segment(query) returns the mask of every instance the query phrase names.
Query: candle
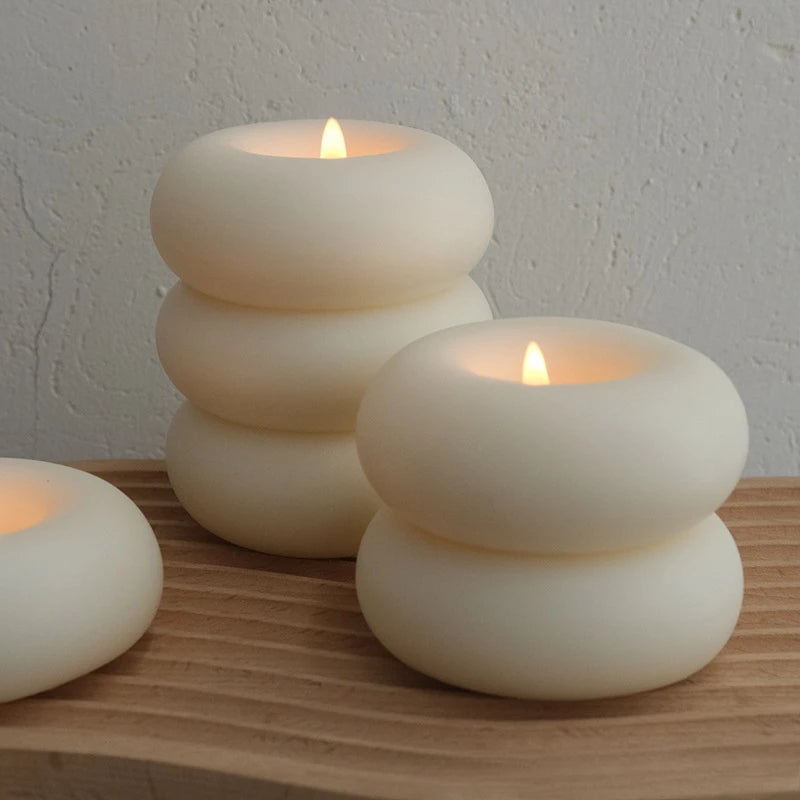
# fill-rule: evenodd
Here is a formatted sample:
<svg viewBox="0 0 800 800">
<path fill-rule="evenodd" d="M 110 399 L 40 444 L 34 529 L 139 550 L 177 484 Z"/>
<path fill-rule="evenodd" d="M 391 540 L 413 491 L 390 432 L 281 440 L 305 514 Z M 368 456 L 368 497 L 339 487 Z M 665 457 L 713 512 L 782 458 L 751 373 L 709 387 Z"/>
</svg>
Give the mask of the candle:
<svg viewBox="0 0 800 800">
<path fill-rule="evenodd" d="M 407 665 L 447 683 L 482 692 L 529 699 L 576 700 L 623 695 L 667 685 L 696 672 L 716 655 L 732 633 L 741 604 L 743 583 L 739 554 L 727 530 L 715 515 L 681 535 L 670 537 L 652 546 L 599 555 L 539 556 L 457 545 L 406 522 L 400 515 L 385 509 L 378 512 L 363 539 L 357 562 L 357 597 L 369 626 L 384 646 Z"/>
<path fill-rule="evenodd" d="M 89 474 L 63 466 L 28 460 L 1 458 L 0 463 L 0 703 L 46 690 L 82 675 L 114 659 L 130 647 L 147 629 L 158 607 L 162 586 L 162 564 L 157 542 L 145 518 L 132 501 L 110 484 Z"/>
<path fill-rule="evenodd" d="M 265 550 L 265 541 L 271 553 L 301 557 L 326 558 L 356 553 L 362 535 L 379 504 L 360 467 L 352 433 L 299 434 L 243 426 L 223 420 L 188 403 L 183 404 L 176 415 L 168 433 L 169 475 L 177 495 L 195 518 L 208 529 L 239 545 L 257 550 Z"/>
<path fill-rule="evenodd" d="M 352 556 L 378 503 L 358 464 L 353 433 L 358 405 L 369 381 L 388 358 L 411 341 L 445 327 L 492 318 L 485 296 L 467 275 L 487 247 L 493 223 L 492 200 L 481 172 L 461 150 L 434 134 L 372 122 L 305 120 L 243 126 L 209 134 L 190 144 L 167 165 L 154 192 L 151 210 L 152 235 L 161 255 L 181 280 L 167 297 L 158 318 L 157 343 L 162 365 L 189 404 L 178 414 L 168 436 L 166 458 L 171 481 L 181 502 L 197 521 L 222 538 L 257 550 L 295 556 Z"/>
<path fill-rule="evenodd" d="M 246 425 L 279 430 L 313 432 L 354 431 L 357 409 L 365 388 L 386 360 L 408 343 L 437 329 L 490 316 L 485 297 L 472 279 L 461 276 L 449 290 L 405 304 L 332 313 L 274 311 L 231 304 L 204 295 L 179 282 L 166 297 L 158 319 L 157 342 L 160 360 L 176 387 L 197 406 L 224 419 Z"/>
<path fill-rule="evenodd" d="M 519 551 L 561 553 L 619 549 L 647 544 L 702 520 L 727 497 L 741 474 L 747 450 L 747 428 L 743 405 L 726 375 L 705 356 L 683 345 L 644 330 L 593 320 L 541 318 L 497 320 L 442 332 L 406 348 L 376 380 L 364 398 L 358 424 L 358 450 L 369 479 L 383 500 L 416 525 L 466 543 Z M 521 381 L 523 356 L 530 341 L 535 341 L 546 355 L 551 386 L 530 386 Z"/>
<path fill-rule="evenodd" d="M 590 698 L 646 690 L 683 678 L 705 665 L 724 644 L 736 623 L 742 596 L 741 565 L 732 538 L 714 512 L 737 483 L 747 452 L 747 423 L 741 400 L 726 375 L 713 362 L 691 348 L 649 332 L 608 322 L 541 317 L 478 323 L 435 333 L 406 347 L 383 368 L 363 398 L 357 424 L 358 455 L 369 480 L 386 507 L 371 522 L 358 556 L 357 590 L 365 617 L 378 638 L 399 658 L 436 678 L 485 692 L 550 699 Z M 404 593 L 400 585 L 413 571 L 414 593 Z"/>
<path fill-rule="evenodd" d="M 199 291 L 228 302 L 272 309 L 322 310 L 368 308 L 404 302 L 445 290 L 475 266 L 488 245 L 493 225 L 493 202 L 484 178 L 470 158 L 456 146 L 434 134 L 402 126 L 354 120 L 342 121 L 347 153 L 345 158 L 319 158 L 324 120 L 296 120 L 240 126 L 211 133 L 192 142 L 170 161 L 155 188 L 151 209 L 151 232 L 161 255 L 180 278 Z"/>
</svg>

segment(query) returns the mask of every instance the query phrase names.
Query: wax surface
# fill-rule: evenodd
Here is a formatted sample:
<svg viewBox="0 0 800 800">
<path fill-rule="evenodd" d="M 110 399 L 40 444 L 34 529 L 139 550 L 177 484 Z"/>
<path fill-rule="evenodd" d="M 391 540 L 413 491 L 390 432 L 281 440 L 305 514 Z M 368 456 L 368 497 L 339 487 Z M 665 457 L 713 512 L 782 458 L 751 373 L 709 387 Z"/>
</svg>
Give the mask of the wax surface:
<svg viewBox="0 0 800 800">
<path fill-rule="evenodd" d="M 410 345 L 388 362 L 368 388 L 357 419 L 358 453 L 368 478 L 384 502 L 413 524 L 462 543 L 538 554 L 607 551 L 649 544 L 699 522 L 721 504 L 739 479 L 746 456 L 748 437 L 745 411 L 736 390 L 721 369 L 697 351 L 650 332 L 606 322 L 560 318 L 528 318 L 476 323 L 435 333 Z M 530 387 L 521 382 L 522 357 L 530 340 L 539 342 L 555 385 Z"/>
<path fill-rule="evenodd" d="M 436 330 L 468 322 L 491 318 L 491 310 L 481 290 L 469 277 L 462 277 L 448 290 L 410 303 L 370 309 L 335 312 L 278 312 L 237 305 L 210 298 L 179 282 L 170 292 L 160 311 L 157 332 L 158 351 L 163 367 L 177 388 L 198 406 L 230 421 L 278 430 L 301 431 L 353 431 L 359 403 L 368 383 L 388 358 L 410 342 Z"/>
<path fill-rule="evenodd" d="M 16 459 L 0 459 L 0 594 L 0 702 L 9 701 L 55 687 L 99 667 L 123 653 L 145 632 L 157 610 L 162 588 L 162 564 L 159 549 L 149 524 L 134 503 L 111 484 L 81 471 L 54 464 Z M 14 529 L 12 516 L 30 523 Z M 30 514 L 23 513 L 29 504 L 33 504 Z"/>
<path fill-rule="evenodd" d="M 151 207 L 151 231 L 161 256 L 179 277 L 198 290 L 223 300 L 274 309 L 353 309 L 404 302 L 441 291 L 473 268 L 487 247 L 493 227 L 493 205 L 486 182 L 472 160 L 456 146 L 436 135 L 406 127 L 353 120 L 341 121 L 351 158 L 317 159 L 324 120 L 301 120 L 236 127 L 206 135 L 189 144 L 169 162 L 155 189 Z"/>
<path fill-rule="evenodd" d="M 182 280 L 165 301 L 157 328 L 158 353 L 169 376 L 190 402 L 176 417 L 167 442 L 167 464 L 178 496 L 189 513 L 211 531 L 231 542 L 270 553 L 311 557 L 352 556 L 378 502 L 357 462 L 353 433 L 358 405 L 368 382 L 388 358 L 411 341 L 441 328 L 492 317 L 487 301 L 467 275 L 487 247 L 493 224 L 492 200 L 482 174 L 465 153 L 440 137 L 403 126 L 343 120 L 348 158 L 319 159 L 324 119 L 245 125 L 217 132 L 194 141 L 170 161 L 155 188 L 151 208 L 152 236 L 164 260 Z"/>
<path fill-rule="evenodd" d="M 387 509 L 377 514 L 365 534 L 358 557 L 356 581 L 360 606 L 371 629 L 387 648 L 408 665 L 438 679 L 468 689 L 514 697 L 560 700 L 600 698 L 648 690 L 681 680 L 707 664 L 728 640 L 739 613 L 743 589 L 741 562 L 732 537 L 714 514 L 689 531 L 653 546 L 611 555 L 534 557 L 462 546 L 422 532 Z"/>
<path fill-rule="evenodd" d="M 177 497 L 199 523 L 218 536 L 241 546 L 276 554 L 301 557 L 348 557 L 355 556 L 361 536 L 379 503 L 358 464 L 353 433 L 310 434 L 281 432 L 251 428 L 227 422 L 186 403 L 178 411 L 169 430 L 166 449 L 167 470 Z"/>
<path fill-rule="evenodd" d="M 385 505 L 370 524 L 357 556 L 357 592 L 364 616 L 376 636 L 402 661 L 432 676 L 465 688 L 513 697 L 560 700 L 601 698 L 652 689 L 683 679 L 708 663 L 724 645 L 736 624 L 743 595 L 742 568 L 734 541 L 714 511 L 737 483 L 747 452 L 747 421 L 740 398 L 724 372 L 699 352 L 653 333 L 607 322 L 561 318 L 528 318 L 469 324 L 435 333 L 404 348 L 383 367 L 365 395 L 357 419 L 357 451 L 368 478 Z"/>
</svg>

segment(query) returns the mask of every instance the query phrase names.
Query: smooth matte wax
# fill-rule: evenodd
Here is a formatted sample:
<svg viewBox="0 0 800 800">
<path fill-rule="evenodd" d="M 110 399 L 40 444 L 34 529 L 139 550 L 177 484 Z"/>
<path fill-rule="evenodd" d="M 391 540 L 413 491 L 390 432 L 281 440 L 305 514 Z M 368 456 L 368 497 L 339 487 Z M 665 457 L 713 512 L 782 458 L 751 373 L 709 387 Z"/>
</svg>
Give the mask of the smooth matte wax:
<svg viewBox="0 0 800 800">
<path fill-rule="evenodd" d="M 138 507 L 116 487 L 88 473 L 60 465 L 20 459 L 0 458 L 0 703 L 50 689 L 89 672 L 114 659 L 134 644 L 150 625 L 159 604 L 163 583 L 161 554 L 152 530 Z"/>
<path fill-rule="evenodd" d="M 419 530 L 388 510 L 381 510 L 370 524 L 359 551 L 356 582 L 359 600 L 367 622 L 380 641 L 403 662 L 442 681 L 478 691 L 518 697 L 563 700 L 600 698 L 649 690 L 685 678 L 707 664 L 727 642 L 740 612 L 743 588 L 741 561 L 732 537 L 715 514 L 696 527 L 649 547 L 602 555 L 537 557 L 461 546 Z"/>
<path fill-rule="evenodd" d="M 359 540 L 380 503 L 359 466 L 353 433 L 295 433 L 252 428 L 227 422 L 186 402 L 178 411 L 168 433 L 166 452 L 170 481 L 178 498 L 200 524 L 213 533 L 239 546 L 280 555 L 324 558 L 349 556 L 357 551 Z"/>
<path fill-rule="evenodd" d="M 747 454 L 748 431 L 744 406 L 729 379 L 717 365 L 695 350 L 651 332 L 608 322 L 567 318 L 520 318 L 469 324 L 434 333 L 407 346 L 386 363 L 368 389 L 359 410 L 356 435 L 359 458 L 369 480 L 384 505 L 372 521 L 359 548 L 356 585 L 361 608 L 372 631 L 398 659 L 438 679 L 469 689 L 507 696 L 548 700 L 593 699 L 653 689 L 683 679 L 703 667 L 719 652 L 733 631 L 743 600 L 742 566 L 733 538 L 714 512 L 736 485 Z"/>
<path fill-rule="evenodd" d="M 151 205 L 151 232 L 161 255 L 180 280 L 166 298 L 158 319 L 157 346 L 164 369 L 188 401 L 172 423 L 165 456 L 169 476 L 189 514 L 210 530 L 231 542 L 268 552 L 305 557 L 353 556 L 377 501 L 358 464 L 353 434 L 359 402 L 368 384 L 389 357 L 415 339 L 446 327 L 492 318 L 490 306 L 468 274 L 486 250 L 493 227 L 493 204 L 485 180 L 473 161 L 455 145 L 435 135 L 403 126 L 342 120 L 343 141 L 322 147 L 323 128 L 339 129 L 320 120 L 298 120 L 233 127 L 198 138 L 170 160 L 156 186 Z"/>
<path fill-rule="evenodd" d="M 442 328 L 492 317 L 488 302 L 479 287 L 466 275 L 446 291 L 407 303 L 376 308 L 321 313 L 273 311 L 232 304 L 204 295 L 179 282 L 165 300 L 158 318 L 157 342 L 160 361 L 176 387 L 196 405 L 232 422 L 277 430 L 304 432 L 353 431 L 360 400 L 368 384 L 386 360 L 411 341 Z"/>
<path fill-rule="evenodd" d="M 320 142 L 325 120 L 294 120 L 241 126 L 217 131 L 193 141 L 170 161 L 155 188 L 151 208 L 152 236 L 163 259 L 180 278 L 201 292 L 231 302 L 273 309 L 321 310 L 367 308 L 405 302 L 444 290 L 476 265 L 490 241 L 494 217 L 492 200 L 485 179 L 472 160 L 457 146 L 434 134 L 403 126 L 356 120 L 341 120 L 349 157 L 337 159 L 319 159 Z"/>
<path fill-rule="evenodd" d="M 747 453 L 748 431 L 744 407 L 728 376 L 706 356 L 684 345 L 648 331 L 608 322 L 567 318 L 517 318 L 475 323 L 435 333 L 406 347 L 383 368 L 362 400 L 357 427 L 359 455 L 368 477 L 383 501 L 414 525 L 467 544 L 532 553 L 567 553 L 615 550 L 649 544 L 700 522 L 724 501 L 740 477 Z M 547 360 L 551 385 L 527 385 L 522 382 L 522 361 L 529 341 L 537 341 Z"/>
</svg>

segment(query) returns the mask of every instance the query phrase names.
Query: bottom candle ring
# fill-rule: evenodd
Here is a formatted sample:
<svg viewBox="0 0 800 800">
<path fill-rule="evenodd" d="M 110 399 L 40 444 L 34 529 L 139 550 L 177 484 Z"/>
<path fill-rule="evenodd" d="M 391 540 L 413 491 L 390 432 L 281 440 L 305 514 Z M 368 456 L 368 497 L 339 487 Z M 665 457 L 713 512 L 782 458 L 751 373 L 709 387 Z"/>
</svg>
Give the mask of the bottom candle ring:
<svg viewBox="0 0 800 800">
<path fill-rule="evenodd" d="M 507 696 L 554 700 L 593 699 L 645 691 L 681 680 L 706 665 L 724 645 L 735 627 L 742 601 L 743 585 L 741 561 L 730 533 L 715 514 L 692 529 L 651 546 L 610 554 L 551 556 L 527 556 L 460 545 L 420 530 L 385 508 L 377 514 L 365 534 L 358 556 L 356 582 L 359 602 L 367 622 L 381 643 L 402 662 L 434 678 L 468 689 Z"/>
<path fill-rule="evenodd" d="M 186 402 L 175 415 L 167 437 L 166 464 L 171 484 L 182 505 L 196 521 L 212 533 L 239 546 L 277 555 L 300 557 L 354 557 L 365 528 L 380 504 L 359 466 L 353 433 L 294 433 L 251 428 L 222 420 Z"/>
</svg>

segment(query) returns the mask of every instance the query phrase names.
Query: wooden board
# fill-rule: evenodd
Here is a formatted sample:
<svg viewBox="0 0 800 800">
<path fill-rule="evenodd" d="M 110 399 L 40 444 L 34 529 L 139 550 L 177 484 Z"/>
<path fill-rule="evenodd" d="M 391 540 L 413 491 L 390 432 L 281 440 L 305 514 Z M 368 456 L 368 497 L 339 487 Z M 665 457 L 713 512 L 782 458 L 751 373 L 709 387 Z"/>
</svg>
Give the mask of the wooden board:
<svg viewBox="0 0 800 800">
<path fill-rule="evenodd" d="M 800 797 L 800 478 L 745 479 L 721 512 L 737 539 L 745 565 L 747 597 L 736 633 L 722 654 L 700 674 L 667 689 L 617 700 L 564 704 L 512 701 L 451 689 L 410 671 L 387 654 L 370 634 L 357 608 L 351 561 L 309 561 L 271 557 L 231 547 L 204 532 L 180 508 L 159 462 L 95 462 L 82 465 L 117 485 L 138 503 L 153 524 L 163 550 L 166 582 L 161 608 L 149 632 L 126 654 L 95 673 L 40 696 L 0 706 L 0 797 L 139 798 L 283 798 L 360 797 L 395 798 L 776 798 Z"/>
</svg>

